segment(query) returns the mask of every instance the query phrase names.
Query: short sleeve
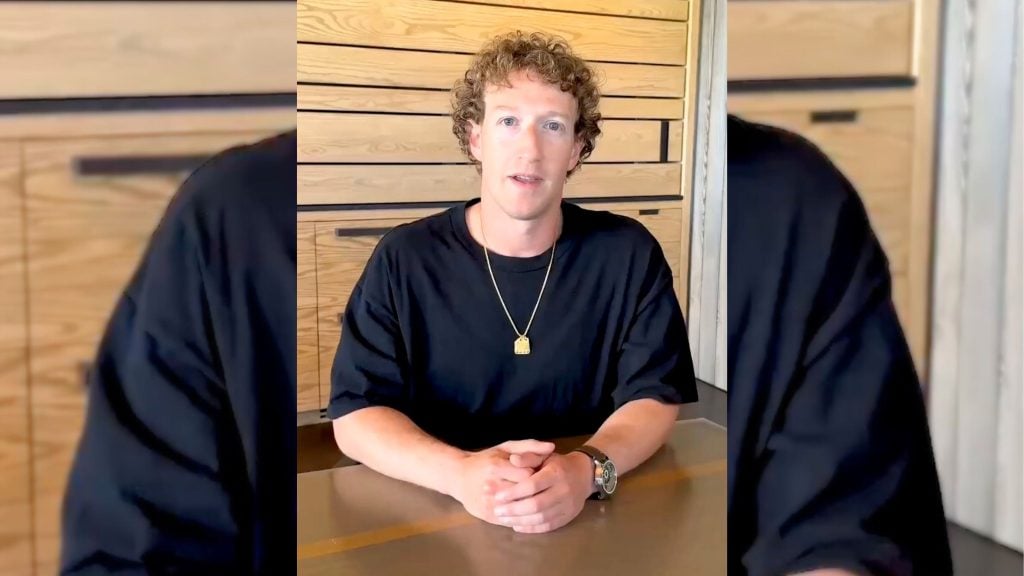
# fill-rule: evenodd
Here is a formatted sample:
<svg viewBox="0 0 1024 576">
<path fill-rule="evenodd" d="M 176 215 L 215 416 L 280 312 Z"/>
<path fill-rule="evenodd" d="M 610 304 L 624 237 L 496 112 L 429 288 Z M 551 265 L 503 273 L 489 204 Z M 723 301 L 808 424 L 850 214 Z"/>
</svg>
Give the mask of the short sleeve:
<svg viewBox="0 0 1024 576">
<path fill-rule="evenodd" d="M 90 375 L 84 429 L 71 470 L 62 510 L 61 574 L 182 572 L 187 573 L 236 573 L 253 570 L 246 535 L 237 515 L 244 507 L 232 494 L 244 494 L 245 472 L 217 357 L 196 249 L 176 211 L 171 211 L 154 235 L 141 264 L 108 323 Z"/>
<path fill-rule="evenodd" d="M 407 363 L 399 325 L 395 311 L 385 246 L 386 236 L 378 245 L 354 288 L 343 315 L 342 330 L 331 372 L 331 396 L 327 411 L 328 417 L 333 420 L 360 409 L 372 406 L 384 406 L 406 412 L 408 395 L 405 377 Z"/>
<path fill-rule="evenodd" d="M 860 574 L 895 576 L 915 574 L 949 575 L 951 571 L 944 516 L 921 391 L 891 300 L 891 284 L 886 259 L 869 226 L 862 204 L 852 192 L 840 211 L 825 275 L 817 297 L 805 352 L 785 406 L 761 456 L 756 493 L 757 537 L 741 559 L 750 576 L 775 576 L 826 567 L 845 568 Z"/>
<path fill-rule="evenodd" d="M 617 383 L 612 394 L 616 409 L 628 402 L 644 398 L 654 399 L 669 404 L 696 402 L 697 395 L 694 371 L 683 317 L 673 285 L 671 270 L 657 241 L 649 237 L 650 247 L 637 275 L 640 279 L 637 304 L 633 317 L 629 323 L 617 356 Z"/>
</svg>

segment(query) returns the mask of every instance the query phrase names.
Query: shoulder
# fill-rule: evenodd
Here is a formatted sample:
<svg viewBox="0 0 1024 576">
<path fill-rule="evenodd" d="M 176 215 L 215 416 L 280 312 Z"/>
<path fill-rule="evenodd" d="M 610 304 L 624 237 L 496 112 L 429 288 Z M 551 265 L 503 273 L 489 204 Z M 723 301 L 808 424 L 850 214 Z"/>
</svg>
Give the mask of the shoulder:
<svg viewBox="0 0 1024 576">
<path fill-rule="evenodd" d="M 567 203 L 563 206 L 567 217 L 573 219 L 573 224 L 587 242 L 604 249 L 610 250 L 614 253 L 626 249 L 638 252 L 646 253 L 659 248 L 658 242 L 649 229 L 636 219 L 629 216 L 609 211 L 588 209 L 583 206 Z"/>
<path fill-rule="evenodd" d="M 226 237 L 242 238 L 249 234 L 264 237 L 269 233 L 286 234 L 295 230 L 296 155 L 296 132 L 292 131 L 217 152 L 192 172 L 180 186 L 169 203 L 154 234 L 154 243 L 167 236 L 178 237 L 197 247 L 204 246 Z"/>
</svg>

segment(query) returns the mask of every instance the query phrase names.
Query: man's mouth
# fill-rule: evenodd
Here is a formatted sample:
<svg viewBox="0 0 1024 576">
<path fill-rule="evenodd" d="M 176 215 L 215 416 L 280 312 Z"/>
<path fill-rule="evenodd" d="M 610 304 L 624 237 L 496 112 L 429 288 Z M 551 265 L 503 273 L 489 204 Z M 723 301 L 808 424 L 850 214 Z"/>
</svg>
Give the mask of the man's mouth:
<svg viewBox="0 0 1024 576">
<path fill-rule="evenodd" d="M 533 174 L 514 174 L 509 177 L 518 182 L 526 184 L 535 184 L 540 182 L 543 180 L 540 176 Z"/>
</svg>

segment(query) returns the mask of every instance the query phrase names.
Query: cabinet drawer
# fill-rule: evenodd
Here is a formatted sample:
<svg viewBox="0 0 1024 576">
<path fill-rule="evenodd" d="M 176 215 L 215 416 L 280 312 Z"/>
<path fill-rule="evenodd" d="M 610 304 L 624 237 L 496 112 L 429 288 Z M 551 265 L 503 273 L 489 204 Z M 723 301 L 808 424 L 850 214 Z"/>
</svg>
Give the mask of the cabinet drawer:
<svg viewBox="0 0 1024 576">
<path fill-rule="evenodd" d="M 25 143 L 24 148 L 24 186 L 27 222 L 28 286 L 31 360 L 33 447 L 36 547 L 40 570 L 45 572 L 56 559 L 59 548 L 59 512 L 67 474 L 84 418 L 83 368 L 91 360 L 117 298 L 122 292 L 168 202 L 189 171 L 207 157 L 229 146 L 261 138 L 264 134 L 240 133 L 211 136 L 182 136 L 90 139 Z"/>
<path fill-rule="evenodd" d="M 840 0 L 818 1 L 794 0 L 770 0 L 728 2 L 728 80 L 804 79 L 817 78 L 899 76 L 909 77 L 912 73 L 913 3 L 909 0 Z"/>
<path fill-rule="evenodd" d="M 319 358 L 317 324 L 317 303 L 315 223 L 298 223 L 297 228 L 297 279 L 296 283 L 297 295 L 297 357 L 297 410 L 301 412 L 320 409 L 319 389 Z"/>
<path fill-rule="evenodd" d="M 760 110 L 745 112 L 742 107 L 730 109 L 745 119 L 786 129 L 806 137 L 820 148 L 853 183 L 865 204 L 875 230 L 887 254 L 893 272 L 906 272 L 908 264 L 912 167 L 913 110 L 908 107 L 878 108 L 858 108 L 854 95 L 846 106 L 796 109 L 787 108 L 775 111 Z"/>
<path fill-rule="evenodd" d="M 0 98 L 34 98 L 265 93 L 294 91 L 295 73 L 294 27 L 281 25 L 295 20 L 295 4 L 287 2 L 0 2 L 0 37 L 4 38 L 4 50 L 0 52 L 0 77 L 5 78 Z"/>
<path fill-rule="evenodd" d="M 305 242 L 303 234 L 309 225 L 315 225 L 316 315 L 319 356 L 320 407 L 325 409 L 330 397 L 330 377 L 332 364 L 341 335 L 341 318 L 353 289 L 379 240 L 391 228 L 427 215 L 425 210 L 421 215 L 402 218 L 377 218 L 358 220 L 328 220 L 313 222 L 300 222 L 300 246 Z M 660 243 L 673 271 L 673 281 L 678 294 L 684 294 L 687 274 L 682 231 L 683 210 L 680 202 L 662 202 L 648 206 L 637 203 L 622 203 L 585 206 L 594 209 L 607 210 L 633 218 L 645 225 Z M 300 345 L 300 351 L 308 345 L 309 339 Z M 300 276 L 299 283 L 304 285 L 308 280 Z"/>
<path fill-rule="evenodd" d="M 20 159 L 20 148 L 14 143 L 0 142 L 0 477 L 3 481 L 0 485 L 0 574 L 31 574 L 31 526 L 28 404 L 29 400 L 26 330 L 27 301 L 25 296 Z"/>
</svg>

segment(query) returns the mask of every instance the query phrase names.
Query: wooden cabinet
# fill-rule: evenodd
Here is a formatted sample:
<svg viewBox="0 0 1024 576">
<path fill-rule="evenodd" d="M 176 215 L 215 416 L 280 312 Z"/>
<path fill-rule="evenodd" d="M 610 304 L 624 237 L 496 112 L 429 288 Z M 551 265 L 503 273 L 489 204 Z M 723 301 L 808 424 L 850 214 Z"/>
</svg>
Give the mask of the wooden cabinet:
<svg viewBox="0 0 1024 576">
<path fill-rule="evenodd" d="M 755 2 L 735 1 L 728 4 L 728 77 L 732 80 L 848 78 L 853 77 L 906 77 L 911 75 L 913 55 L 914 9 L 912 0 L 767 0 Z"/>
<path fill-rule="evenodd" d="M 27 296 L 25 292 L 23 207 L 20 150 L 17 143 L 0 141 L 0 479 L 0 561 L 0 574 L 30 574 L 32 570 L 31 495 L 31 467 L 29 437 L 29 403 L 27 337 Z"/>
<path fill-rule="evenodd" d="M 873 227 L 888 257 L 893 280 L 893 298 L 921 378 L 926 380 L 930 300 L 934 137 L 939 17 L 939 2 L 928 0 L 770 0 L 755 2 L 728 2 L 728 111 L 753 122 L 777 126 L 798 133 L 816 144 L 852 182 L 865 204 Z"/>
<path fill-rule="evenodd" d="M 0 2 L 0 78 L 0 205 L 0 475 L 0 575 L 56 574 L 60 544 L 60 511 L 70 463 L 81 432 L 85 405 L 84 378 L 110 314 L 175 190 L 191 170 L 211 155 L 236 144 L 254 141 L 295 127 L 294 3 L 245 0 L 188 2 Z"/>
<path fill-rule="evenodd" d="M 67 476 L 83 423 L 85 395 L 84 376 L 115 304 L 123 291 L 169 201 L 187 174 L 214 153 L 241 143 L 258 140 L 266 134 L 241 132 L 224 134 L 100 138 L 30 142 L 23 144 L 27 277 L 31 337 L 29 343 L 30 360 L 34 514 L 37 557 L 55 559 L 59 551 L 59 517 Z"/>
</svg>

